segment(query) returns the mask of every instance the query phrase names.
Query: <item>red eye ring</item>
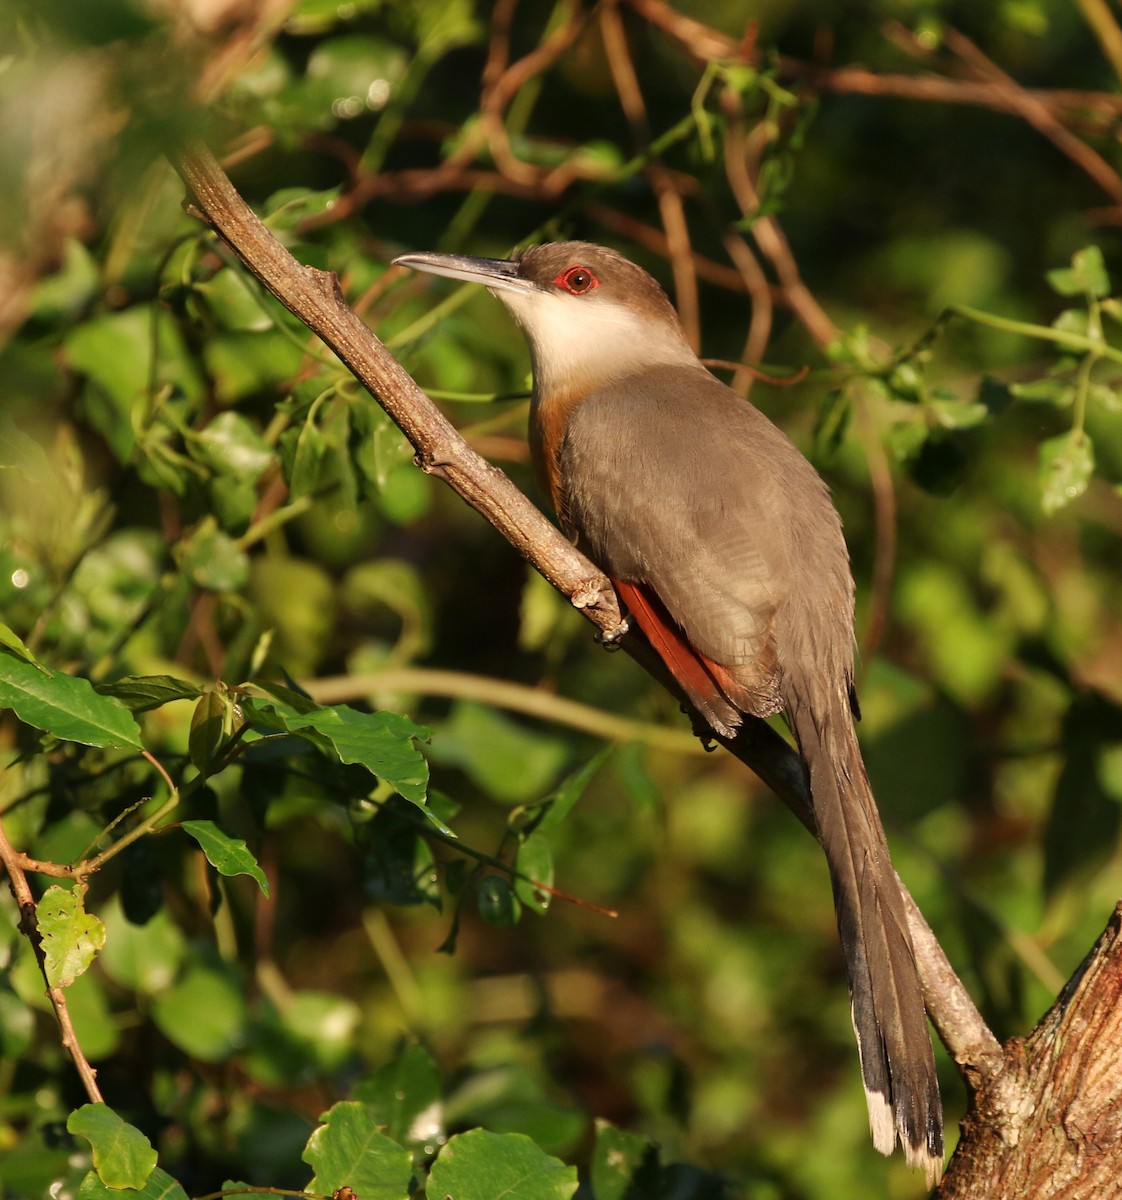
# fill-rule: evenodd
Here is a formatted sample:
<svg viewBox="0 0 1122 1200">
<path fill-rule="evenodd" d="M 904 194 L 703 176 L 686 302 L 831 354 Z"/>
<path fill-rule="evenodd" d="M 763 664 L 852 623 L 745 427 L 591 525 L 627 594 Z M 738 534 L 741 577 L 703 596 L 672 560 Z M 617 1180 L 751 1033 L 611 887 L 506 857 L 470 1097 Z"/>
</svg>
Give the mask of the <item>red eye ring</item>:
<svg viewBox="0 0 1122 1200">
<path fill-rule="evenodd" d="M 574 295 L 583 295 L 599 286 L 600 281 L 590 269 L 579 264 L 575 264 L 562 271 L 555 279 L 553 284 Z"/>
</svg>

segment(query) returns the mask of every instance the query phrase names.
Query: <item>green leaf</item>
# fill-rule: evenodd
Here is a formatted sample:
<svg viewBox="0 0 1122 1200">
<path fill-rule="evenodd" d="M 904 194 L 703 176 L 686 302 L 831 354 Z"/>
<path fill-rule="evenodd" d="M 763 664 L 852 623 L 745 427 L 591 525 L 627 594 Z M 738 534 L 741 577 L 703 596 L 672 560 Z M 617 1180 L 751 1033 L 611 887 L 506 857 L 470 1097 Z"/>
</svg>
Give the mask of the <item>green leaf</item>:
<svg viewBox="0 0 1122 1200">
<path fill-rule="evenodd" d="M 244 840 L 231 837 L 221 831 L 215 823 L 209 820 L 189 820 L 181 823 L 181 828 L 197 841 L 210 864 L 223 876 L 230 877 L 241 875 L 251 876 L 257 883 L 265 897 L 269 896 L 268 882 L 254 855 L 250 852 Z"/>
<path fill-rule="evenodd" d="M 1091 403 L 1102 407 L 1105 411 L 1115 414 L 1122 413 L 1122 394 L 1117 387 L 1104 383 L 1091 383 L 1088 388 L 1088 399 Z"/>
<path fill-rule="evenodd" d="M 61 739 L 104 748 L 141 749 L 142 745 L 139 728 L 127 707 L 114 697 L 97 694 L 87 679 L 67 675 L 32 663 L 7 651 L 0 651 L 0 708 L 10 708 L 23 721 Z"/>
<path fill-rule="evenodd" d="M 457 1200 L 569 1200 L 575 1194 L 578 1184 L 576 1169 L 545 1153 L 530 1138 L 518 1133 L 497 1134 L 483 1129 L 477 1129 L 455 1136 L 443 1147 L 430 1172 L 427 1195 L 453 1198 Z"/>
<path fill-rule="evenodd" d="M 416 819 L 416 807 L 400 796 L 389 796 L 377 809 L 373 819 L 363 827 L 365 854 L 363 864 L 363 882 L 368 900 L 403 905 L 430 904 L 440 910 L 441 896 L 433 852 Z M 427 807 L 423 810 L 430 821 L 440 817 Z"/>
<path fill-rule="evenodd" d="M 1101 249 L 1094 244 L 1075 252 L 1071 262 L 1071 267 L 1053 270 L 1046 273 L 1046 278 L 1053 290 L 1063 296 L 1084 295 L 1098 299 L 1108 296 L 1110 291 L 1110 283 Z"/>
<path fill-rule="evenodd" d="M 559 827 L 582 796 L 587 787 L 615 748 L 608 744 L 598 752 L 583 766 L 568 776 L 540 805 L 543 814 L 536 827 L 539 832 L 551 832 Z"/>
<path fill-rule="evenodd" d="M 127 1196 L 123 1196 L 120 1189 L 106 1186 L 95 1172 L 87 1173 L 77 1191 L 77 1200 L 188 1200 L 187 1194 L 179 1183 L 161 1168 L 156 1167 L 149 1175 L 145 1184 L 138 1190 L 130 1190 Z"/>
<path fill-rule="evenodd" d="M 253 479 L 230 475 L 219 475 L 212 480 L 209 489 L 213 513 L 223 531 L 238 537 L 246 532 L 259 502 L 257 487 Z"/>
<path fill-rule="evenodd" d="M 71 1134 L 86 1138 L 91 1144 L 94 1168 L 102 1183 L 114 1189 L 140 1189 L 145 1187 L 156 1165 L 157 1154 L 146 1136 L 126 1122 L 104 1103 L 85 1104 L 68 1116 L 66 1127 Z"/>
<path fill-rule="evenodd" d="M 498 875 L 486 875 L 479 880 L 476 886 L 476 900 L 479 914 L 487 923 L 504 928 L 510 928 L 517 924 L 521 914 L 521 904 L 506 878 Z"/>
<path fill-rule="evenodd" d="M 1009 392 L 1018 399 L 1034 402 L 1041 402 L 1051 404 L 1057 407 L 1068 407 L 1074 398 L 1074 385 L 1058 378 L 1046 377 L 1023 383 L 1014 383 L 1009 385 Z"/>
<path fill-rule="evenodd" d="M 195 965 L 173 987 L 156 997 L 152 1010 L 155 1023 L 166 1036 L 189 1055 L 207 1062 L 221 1062 L 243 1046 L 247 1017 L 246 1001 L 243 991 L 229 975 L 207 966 Z"/>
<path fill-rule="evenodd" d="M 99 694 L 113 696 L 120 700 L 134 713 L 150 710 L 177 700 L 198 698 L 200 691 L 200 686 L 168 675 L 126 676 L 112 682 L 95 685 L 95 689 Z"/>
<path fill-rule="evenodd" d="M 99 965 L 109 979 L 120 986 L 147 996 L 157 995 L 170 988 L 188 952 L 186 939 L 166 909 L 162 909 L 143 925 L 137 925 L 127 918 L 123 902 L 115 897 L 101 910 L 107 929 L 106 945 L 100 956 Z M 143 839 L 137 845 L 146 845 L 149 839 Z"/>
<path fill-rule="evenodd" d="M 36 912 L 44 956 L 47 981 L 50 987 L 67 987 L 86 970 L 105 943 L 105 926 L 98 917 L 84 910 L 84 889 L 68 889 L 52 884 L 38 902 Z"/>
<path fill-rule="evenodd" d="M 280 447 L 289 489 L 289 501 L 293 502 L 310 494 L 318 486 L 321 467 L 327 447 L 323 435 L 310 415 L 302 425 L 285 431 L 280 440 Z"/>
<path fill-rule="evenodd" d="M 552 897 L 550 892 L 534 886 L 537 882 L 552 887 L 554 876 L 553 854 L 549 839 L 538 831 L 527 836 L 519 845 L 514 864 L 517 875 L 514 882 L 515 894 L 520 901 L 538 913 L 544 913 L 549 907 Z"/>
<path fill-rule="evenodd" d="M 391 786 L 402 796 L 419 807 L 446 833 L 452 834 L 424 805 L 428 781 L 428 764 L 414 744 L 415 739 L 428 738 L 429 732 L 402 715 L 390 712 L 364 713 L 345 705 L 317 708 L 304 712 L 284 704 L 259 701 L 246 701 L 242 710 L 255 728 L 286 731 L 305 738 L 323 750 L 331 751 L 343 764 L 360 764 Z"/>
<path fill-rule="evenodd" d="M 853 404 L 848 392 L 844 389 L 837 389 L 828 396 L 826 401 L 819 409 L 814 430 L 814 460 L 825 465 L 832 462 L 844 441 L 853 417 Z"/>
<path fill-rule="evenodd" d="M 23 641 L 7 624 L 0 622 L 0 646 L 9 650 L 23 660 L 36 666 L 45 674 L 49 674 L 48 669 L 40 664 L 32 652 Z"/>
<path fill-rule="evenodd" d="M 194 283 L 194 291 L 205 299 L 210 312 L 219 325 L 229 330 L 262 332 L 273 327 L 274 323 L 243 274 L 237 270 L 228 268 L 218 272 L 212 279 Z M 222 416 L 236 415 L 227 413 Z"/>
<path fill-rule="evenodd" d="M 934 414 L 940 426 L 949 429 L 967 429 L 978 425 L 990 416 L 989 410 L 983 403 L 964 403 L 957 399 L 935 399 L 928 402 L 928 411 Z"/>
<path fill-rule="evenodd" d="M 657 1147 L 643 1136 L 617 1128 L 606 1121 L 598 1120 L 596 1124 L 596 1139 L 590 1170 L 592 1190 L 596 1200 L 626 1200 L 630 1197 L 652 1195 L 652 1171 L 657 1175 L 658 1165 Z"/>
<path fill-rule="evenodd" d="M 1051 515 L 1083 494 L 1087 488 L 1095 466 L 1092 441 L 1085 432 L 1073 430 L 1041 443 L 1038 475 L 1041 488 L 1041 503 L 1046 514 Z"/>
<path fill-rule="evenodd" d="M 307 1187 L 308 1191 L 330 1193 L 347 1186 L 362 1200 L 406 1200 L 412 1175 L 412 1154 L 378 1130 L 375 1113 L 360 1102 L 346 1101 L 334 1105 L 321 1119 L 325 1122 L 314 1130 L 302 1155 L 303 1160 L 313 1168 L 315 1175 Z"/>
<path fill-rule="evenodd" d="M 7 411 L 0 411 L 0 469 L 14 470 L 20 472 L 28 482 L 37 486 L 58 486 L 58 475 L 50 459 L 39 442 L 19 428 Z"/>
<path fill-rule="evenodd" d="M 441 729 L 431 751 L 435 759 L 462 768 L 474 782 L 490 795 L 500 800 L 517 803 L 541 796 L 556 780 L 568 757 L 568 748 L 562 740 L 542 731 L 528 728 L 483 705 L 467 702 L 454 704 L 451 718 Z"/>
<path fill-rule="evenodd" d="M 415 1042 L 404 1047 L 395 1060 L 376 1070 L 357 1085 L 352 1094 L 352 1099 L 362 1102 L 370 1111 L 375 1122 L 397 1143 L 410 1147 L 436 1144 L 443 1134 L 442 1081 L 437 1067 L 424 1047 Z"/>
<path fill-rule="evenodd" d="M 245 584 L 249 575 L 249 565 L 247 557 L 234 540 L 218 528 L 213 517 L 207 517 L 175 551 L 189 579 L 199 587 L 216 592 L 235 591 Z"/>
<path fill-rule="evenodd" d="M 338 199 L 341 189 L 337 187 L 321 191 L 316 191 L 301 187 L 291 187 L 276 192 L 267 199 L 264 206 L 265 222 L 271 229 L 278 230 L 292 229 L 307 218 L 325 213 Z M 332 12 L 337 15 L 337 7 L 333 7 Z M 330 0 L 331 5 L 335 5 L 335 0 Z"/>
<path fill-rule="evenodd" d="M 218 415 L 195 439 L 200 457 L 218 474 L 235 476 L 250 481 L 256 480 L 274 459 L 274 451 L 262 438 L 253 425 L 237 412 L 227 411 Z"/>
</svg>

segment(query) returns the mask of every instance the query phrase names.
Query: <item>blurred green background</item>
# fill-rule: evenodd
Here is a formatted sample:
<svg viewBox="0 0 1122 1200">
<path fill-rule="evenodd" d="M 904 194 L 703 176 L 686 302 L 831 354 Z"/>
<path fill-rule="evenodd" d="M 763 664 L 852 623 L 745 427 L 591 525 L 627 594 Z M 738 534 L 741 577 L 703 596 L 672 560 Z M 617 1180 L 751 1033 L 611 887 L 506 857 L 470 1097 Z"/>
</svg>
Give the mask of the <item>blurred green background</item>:
<svg viewBox="0 0 1122 1200">
<path fill-rule="evenodd" d="M 862 740 L 898 868 L 998 1037 L 1028 1033 L 1100 932 L 1118 897 L 1122 745 L 1122 417 L 1110 272 L 1119 273 L 1118 91 L 1106 5 L 997 2 L 515 4 L 462 0 L 298 0 L 292 5 L 6 5 L 0 84 L 0 615 L 47 663 L 100 681 L 161 672 L 202 683 L 287 674 L 322 699 L 405 711 L 433 730 L 426 750 L 439 803 L 468 852 L 508 858 L 523 805 L 537 802 L 611 745 L 552 844 L 555 886 L 577 901 L 530 912 L 496 869 L 409 826 L 383 794 L 360 805 L 340 773 L 264 761 L 211 778 L 194 811 L 251 842 L 273 886 L 267 902 L 247 879 L 216 881 L 186 838 L 146 838 L 94 879 L 87 905 L 108 923 L 106 952 L 69 996 L 108 1101 L 153 1138 L 165 1168 L 197 1195 L 230 1178 L 301 1187 L 300 1151 L 318 1115 L 417 1040 L 428 1052 L 444 1129 L 518 1130 L 583 1168 L 597 1118 L 656 1140 L 668 1169 L 654 1195 L 801 1198 L 918 1197 L 923 1181 L 871 1150 L 828 881 L 817 846 L 740 764 L 692 744 L 676 706 L 622 656 L 602 653 L 585 625 L 474 512 L 412 466 L 408 446 L 319 346 L 182 206 L 183 188 L 166 156 L 186 136 L 204 134 L 242 192 L 301 262 L 337 272 L 347 297 L 479 450 L 532 490 L 524 442 L 529 356 L 502 308 L 484 292 L 388 269 L 409 248 L 503 255 L 525 239 L 576 237 L 612 244 L 650 269 L 701 327 L 704 356 L 739 360 L 755 303 L 773 306 L 763 369 L 798 386 L 755 381 L 750 395 L 820 466 L 842 511 L 858 583 Z M 0 940 L 0 1195 L 72 1195 L 84 1163 L 59 1123 L 81 1099 L 5 895 Z M 154 785 L 146 763 L 42 741 L 12 719 L 0 723 L 0 806 L 9 838 L 38 857 L 67 862 Z M 145 718 L 146 746 L 185 771 L 192 706 L 179 701 Z M 942 1058 L 951 1140 L 965 1093 Z M 953 318 L 915 349 L 948 305 L 980 311 Z"/>
</svg>

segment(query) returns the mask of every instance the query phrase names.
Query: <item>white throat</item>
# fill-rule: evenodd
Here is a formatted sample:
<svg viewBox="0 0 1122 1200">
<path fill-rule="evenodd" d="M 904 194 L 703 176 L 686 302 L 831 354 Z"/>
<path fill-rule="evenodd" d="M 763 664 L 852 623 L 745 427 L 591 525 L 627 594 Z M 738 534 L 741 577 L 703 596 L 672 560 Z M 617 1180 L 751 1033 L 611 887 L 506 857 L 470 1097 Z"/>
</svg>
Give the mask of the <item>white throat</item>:
<svg viewBox="0 0 1122 1200">
<path fill-rule="evenodd" d="M 573 393 L 586 394 L 613 379 L 655 366 L 702 366 L 678 328 L 617 304 L 603 302 L 594 297 L 578 297 L 540 292 L 531 294 L 497 289 L 492 293 L 502 300 L 525 331 L 531 349 L 536 389 L 540 394 Z"/>
</svg>

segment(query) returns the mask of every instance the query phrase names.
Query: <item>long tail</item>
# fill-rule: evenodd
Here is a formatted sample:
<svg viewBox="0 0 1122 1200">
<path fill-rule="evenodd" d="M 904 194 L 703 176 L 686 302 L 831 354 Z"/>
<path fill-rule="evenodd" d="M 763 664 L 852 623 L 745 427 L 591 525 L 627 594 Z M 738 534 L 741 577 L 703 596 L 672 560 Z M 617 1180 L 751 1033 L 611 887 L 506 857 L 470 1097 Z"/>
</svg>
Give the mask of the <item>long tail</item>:
<svg viewBox="0 0 1122 1200">
<path fill-rule="evenodd" d="M 930 1185 L 941 1175 L 944 1151 L 942 1110 L 930 1036 L 902 899 L 844 695 L 840 690 L 825 699 L 799 686 L 787 688 L 788 713 L 807 768 L 816 819 L 832 882 L 840 937 L 846 963 L 852 1009 L 874 1146 L 889 1155 L 899 1140 L 909 1165 L 924 1168 Z"/>
</svg>

